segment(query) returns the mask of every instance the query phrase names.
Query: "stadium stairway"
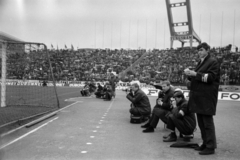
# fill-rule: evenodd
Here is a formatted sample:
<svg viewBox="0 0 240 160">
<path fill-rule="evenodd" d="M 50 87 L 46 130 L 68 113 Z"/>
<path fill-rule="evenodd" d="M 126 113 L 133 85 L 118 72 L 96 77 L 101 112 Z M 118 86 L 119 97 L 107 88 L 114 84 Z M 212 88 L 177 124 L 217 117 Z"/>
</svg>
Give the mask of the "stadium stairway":
<svg viewBox="0 0 240 160">
<path fill-rule="evenodd" d="M 133 68 L 138 64 L 140 63 L 138 62 L 141 62 L 143 58 L 149 54 L 151 52 L 145 52 L 143 55 L 130 66 L 125 70 L 123 71 L 119 74 L 121 78 L 125 77 L 126 73 L 131 70 L 133 69 L 131 68 Z"/>
</svg>

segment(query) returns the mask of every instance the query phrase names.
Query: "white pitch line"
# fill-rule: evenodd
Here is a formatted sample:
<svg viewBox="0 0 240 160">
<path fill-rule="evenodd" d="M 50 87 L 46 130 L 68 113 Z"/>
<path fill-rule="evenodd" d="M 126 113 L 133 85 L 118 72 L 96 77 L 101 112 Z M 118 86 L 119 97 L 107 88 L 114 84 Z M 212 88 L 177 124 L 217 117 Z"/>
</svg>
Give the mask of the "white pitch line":
<svg viewBox="0 0 240 160">
<path fill-rule="evenodd" d="M 0 136 L 1 137 L 3 137 L 12 133 L 30 124 L 31 123 L 33 122 L 30 122 L 26 124 L 17 128 L 5 133 L 1 135 Z M 53 112 L 49 114 L 53 114 L 61 111 L 75 104 L 80 103 L 77 101 L 69 105 L 54 112 Z M 39 120 L 41 118 L 40 116 Z"/>
<path fill-rule="evenodd" d="M 23 135 L 18 138 L 17 138 L 14 140 L 0 147 L 0 150 L 18 141 L 31 134 L 32 133 L 36 132 L 38 130 L 43 127 L 47 125 L 53 121 L 59 118 L 57 117 L 51 120 L 36 128 L 31 131 L 30 131 L 27 133 Z"/>
</svg>

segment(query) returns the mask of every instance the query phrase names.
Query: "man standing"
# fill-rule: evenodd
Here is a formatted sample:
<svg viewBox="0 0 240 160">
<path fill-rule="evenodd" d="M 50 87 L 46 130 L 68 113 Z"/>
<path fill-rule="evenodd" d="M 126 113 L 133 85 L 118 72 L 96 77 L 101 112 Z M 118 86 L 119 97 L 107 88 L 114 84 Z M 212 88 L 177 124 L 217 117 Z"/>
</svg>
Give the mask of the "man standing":
<svg viewBox="0 0 240 160">
<path fill-rule="evenodd" d="M 189 97 L 189 101 L 188 106 L 189 104 L 190 111 L 196 113 L 199 127 L 201 131 L 201 136 L 204 143 L 200 146 L 194 150 L 198 150 L 200 155 L 207 155 L 215 153 L 215 148 L 217 148 L 216 141 L 215 129 L 213 117 L 216 113 L 216 109 L 218 98 L 218 91 L 220 80 L 220 67 L 218 62 L 215 58 L 211 57 L 209 53 L 210 47 L 207 43 L 202 43 L 197 47 L 199 56 L 201 60 L 196 67 L 194 71 L 193 70 L 185 69 L 184 72 L 188 77 L 188 85 L 190 90 Z"/>
<path fill-rule="evenodd" d="M 115 90 L 117 81 L 115 76 L 112 72 L 111 75 L 111 76 L 109 80 L 109 84 L 111 85 L 112 89 L 112 94 L 115 99 L 116 93 L 116 91 Z"/>
<path fill-rule="evenodd" d="M 130 113 L 134 115 L 135 116 L 149 116 L 151 112 L 151 107 L 149 99 L 147 95 L 140 89 L 138 84 L 137 83 L 133 83 L 131 86 L 131 90 L 135 93 L 131 93 L 127 94 L 127 99 L 131 101 L 132 103 L 130 111 Z"/>
</svg>

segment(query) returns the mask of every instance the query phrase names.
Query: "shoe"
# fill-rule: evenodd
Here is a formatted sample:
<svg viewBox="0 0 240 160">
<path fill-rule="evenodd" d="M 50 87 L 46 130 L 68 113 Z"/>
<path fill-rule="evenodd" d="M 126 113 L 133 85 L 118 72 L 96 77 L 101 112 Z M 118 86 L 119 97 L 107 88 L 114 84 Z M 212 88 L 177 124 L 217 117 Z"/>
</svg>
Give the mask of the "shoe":
<svg viewBox="0 0 240 160">
<path fill-rule="evenodd" d="M 154 132 L 154 128 L 153 127 L 149 127 L 144 130 L 142 131 L 145 133 L 147 133 Z"/>
<path fill-rule="evenodd" d="M 190 142 L 191 138 L 192 140 L 194 136 L 193 137 L 193 133 L 192 135 L 187 135 L 183 136 L 183 141 L 188 142 Z"/>
<path fill-rule="evenodd" d="M 186 142 L 190 142 L 191 140 L 191 138 L 189 137 L 183 137 L 183 141 Z"/>
<path fill-rule="evenodd" d="M 203 151 L 206 147 L 206 145 L 202 144 L 202 145 L 194 149 L 197 151 Z"/>
<path fill-rule="evenodd" d="M 165 140 L 164 138 L 163 142 L 173 142 L 177 141 L 177 137 L 175 132 L 173 132 L 169 135 L 171 136 L 168 136 Z"/>
<path fill-rule="evenodd" d="M 167 135 L 165 135 L 164 134 L 163 139 L 167 139 L 171 134 L 171 133 Z"/>
<path fill-rule="evenodd" d="M 201 155 L 207 155 L 214 154 L 215 153 L 215 149 L 207 148 L 206 148 L 198 153 Z"/>
<path fill-rule="evenodd" d="M 150 127 L 150 124 L 148 123 L 145 124 L 140 127 L 142 128 L 146 128 Z"/>
</svg>

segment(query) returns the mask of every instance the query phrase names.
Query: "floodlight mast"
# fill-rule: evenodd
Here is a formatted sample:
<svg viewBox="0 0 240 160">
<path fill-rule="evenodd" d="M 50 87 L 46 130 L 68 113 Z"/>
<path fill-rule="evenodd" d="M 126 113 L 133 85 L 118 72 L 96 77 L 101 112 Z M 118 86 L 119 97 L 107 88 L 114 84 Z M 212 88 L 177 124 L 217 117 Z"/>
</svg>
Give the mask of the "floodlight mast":
<svg viewBox="0 0 240 160">
<path fill-rule="evenodd" d="M 200 38 L 196 33 L 193 28 L 192 17 L 190 0 L 185 0 L 185 2 L 171 3 L 170 4 L 170 0 L 165 0 L 166 2 L 167 13 L 169 22 L 169 28 L 171 36 L 170 39 L 170 48 L 173 48 L 173 44 L 174 40 L 177 40 L 181 42 L 182 43 L 182 47 L 184 47 L 184 44 L 189 41 L 190 45 L 190 48 L 192 48 L 193 39 L 194 40 L 195 40 L 199 43 L 201 43 L 201 39 Z M 174 23 L 173 20 L 172 10 L 170 10 L 174 7 L 185 7 L 186 5 L 187 15 L 187 21 L 185 22 L 180 22 Z M 181 27 L 183 26 L 188 26 L 188 31 L 176 32 L 174 27 Z"/>
</svg>

